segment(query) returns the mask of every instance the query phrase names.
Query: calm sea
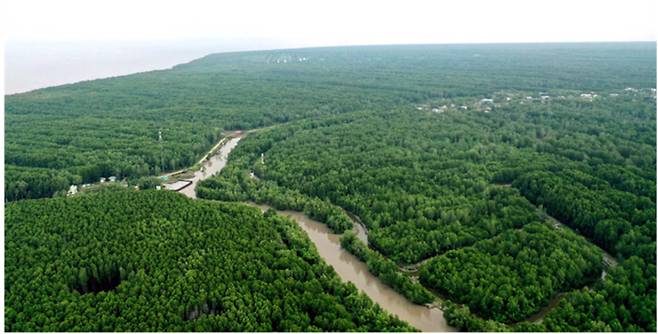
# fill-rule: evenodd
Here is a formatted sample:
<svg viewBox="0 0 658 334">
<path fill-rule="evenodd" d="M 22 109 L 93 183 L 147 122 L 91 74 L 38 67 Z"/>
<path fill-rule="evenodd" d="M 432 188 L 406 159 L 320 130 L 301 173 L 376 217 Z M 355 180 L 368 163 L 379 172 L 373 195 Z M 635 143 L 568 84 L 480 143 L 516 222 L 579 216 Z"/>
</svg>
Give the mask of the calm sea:
<svg viewBox="0 0 658 334">
<path fill-rule="evenodd" d="M 109 77 L 166 68 L 196 59 L 211 53 L 255 49 L 273 48 L 273 43 L 252 40 L 248 42 L 222 41 L 141 42 L 8 42 L 5 46 L 5 94 L 19 93 L 41 88 L 87 80 Z"/>
</svg>

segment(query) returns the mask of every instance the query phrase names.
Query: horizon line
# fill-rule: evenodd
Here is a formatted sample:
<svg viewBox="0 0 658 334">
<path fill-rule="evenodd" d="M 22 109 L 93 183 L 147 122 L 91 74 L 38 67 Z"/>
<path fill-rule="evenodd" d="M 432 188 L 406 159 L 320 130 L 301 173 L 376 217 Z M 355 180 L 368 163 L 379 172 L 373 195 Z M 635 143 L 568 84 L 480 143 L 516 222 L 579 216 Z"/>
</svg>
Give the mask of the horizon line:
<svg viewBox="0 0 658 334">
<path fill-rule="evenodd" d="M 139 74 L 157 71 L 161 71 L 172 70 L 178 66 L 187 64 L 214 55 L 242 53 L 294 50 L 315 49 L 362 47 L 384 47 L 407 46 L 457 46 L 468 45 L 472 46 L 479 45 L 534 45 L 545 44 L 549 45 L 572 44 L 634 44 L 643 43 L 657 45 L 657 41 L 634 40 L 616 41 L 562 41 L 540 42 L 484 42 L 434 43 L 403 43 L 381 44 L 350 44 L 309 46 L 254 49 L 249 48 L 227 51 L 212 51 L 201 56 L 166 67 L 150 69 L 121 74 L 85 79 L 77 81 L 46 86 L 7 94 L 6 87 L 3 87 L 3 96 L 10 96 L 28 93 L 39 90 L 92 81 L 108 79 Z M 104 43 L 121 42 L 139 43 L 144 41 L 131 40 L 121 41 L 108 41 L 96 40 L 92 42 Z M 47 41 L 53 43 L 63 43 L 72 41 Z M 196 42 L 206 41 L 210 42 L 212 40 L 203 40 L 197 39 Z M 6 82 L 6 69 L 5 67 L 5 84 Z M 184 40 L 170 40 L 171 42 Z M 6 62 L 6 50 L 5 48 L 5 64 Z M 158 42 L 165 42 L 161 40 Z"/>
</svg>

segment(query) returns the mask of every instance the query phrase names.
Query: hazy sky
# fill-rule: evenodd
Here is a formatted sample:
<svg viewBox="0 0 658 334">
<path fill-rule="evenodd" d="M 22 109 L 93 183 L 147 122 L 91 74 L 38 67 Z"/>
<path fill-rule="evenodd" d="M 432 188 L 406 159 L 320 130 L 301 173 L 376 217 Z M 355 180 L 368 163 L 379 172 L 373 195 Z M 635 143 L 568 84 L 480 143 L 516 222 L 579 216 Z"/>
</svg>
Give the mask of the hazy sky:
<svg viewBox="0 0 658 334">
<path fill-rule="evenodd" d="M 13 93 L 52 85 L 168 67 L 214 52 L 257 49 L 364 44 L 461 43 L 605 41 L 656 41 L 656 0 L 606 0 L 592 1 L 570 0 L 534 1 L 528 0 L 376 1 L 364 0 L 299 1 L 285 0 L 255 1 L 250 0 L 228 1 L 174 1 L 114 0 L 110 1 L 80 0 L 5 0 L 1 9 L 2 32 L 5 38 L 6 92 Z"/>
<path fill-rule="evenodd" d="M 23 0 L 7 0 L 6 29 L 11 40 L 121 40 L 244 39 L 255 38 L 299 46 L 319 45 L 414 43 L 508 42 L 656 40 L 656 0 L 642 0 L 582 1 L 576 0 L 526 1 L 517 0 L 389 1 L 360 1 L 356 0 L 306 1 L 273 0 L 269 1 L 158 1 L 114 0 L 110 1 L 70 0 L 45 1 Z"/>
</svg>

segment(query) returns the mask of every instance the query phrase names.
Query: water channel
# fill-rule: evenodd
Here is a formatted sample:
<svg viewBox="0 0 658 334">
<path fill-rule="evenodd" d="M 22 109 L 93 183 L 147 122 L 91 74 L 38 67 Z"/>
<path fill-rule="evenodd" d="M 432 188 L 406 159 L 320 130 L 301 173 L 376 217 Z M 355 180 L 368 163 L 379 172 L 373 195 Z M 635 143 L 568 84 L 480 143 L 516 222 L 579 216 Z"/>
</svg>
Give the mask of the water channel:
<svg viewBox="0 0 658 334">
<path fill-rule="evenodd" d="M 436 332 L 451 331 L 456 331 L 447 324 L 440 309 L 414 304 L 394 290 L 383 283 L 368 271 L 366 265 L 352 254 L 341 248 L 339 235 L 335 234 L 324 224 L 318 222 L 301 213 L 294 211 L 276 211 L 280 215 L 290 217 L 304 230 L 315 245 L 322 258 L 336 271 L 343 281 L 352 282 L 359 290 L 364 292 L 375 302 L 388 312 L 395 315 L 422 331 Z M 263 211 L 267 210 L 269 206 L 252 203 L 247 204 L 258 207 Z"/>
<path fill-rule="evenodd" d="M 365 293 L 375 302 L 388 312 L 395 315 L 422 331 L 438 332 L 456 330 L 447 324 L 440 309 L 414 304 L 391 288 L 386 285 L 368 271 L 366 264 L 340 247 L 340 236 L 333 233 L 326 225 L 311 219 L 302 213 L 293 211 L 278 211 L 279 215 L 287 216 L 294 220 L 307 234 L 315 245 L 320 255 L 326 263 L 332 266 L 342 280 L 346 282 L 351 282 L 361 291 Z M 192 184 L 179 191 L 190 198 L 196 198 L 196 187 L 198 182 L 214 175 L 225 167 L 228 159 L 228 155 L 237 145 L 241 137 L 236 137 L 229 140 L 220 148 L 218 153 L 211 156 L 202 163 L 202 168 L 193 175 Z M 355 221 L 355 230 L 362 241 L 367 242 L 367 230 Z M 268 206 L 251 203 L 245 203 L 267 211 Z"/>
<path fill-rule="evenodd" d="M 278 214 L 290 217 L 304 230 L 315 245 L 320 255 L 326 263 L 332 266 L 342 280 L 346 282 L 351 282 L 361 291 L 365 293 L 375 302 L 388 312 L 397 316 L 422 331 L 455 331 L 446 322 L 440 309 L 413 304 L 404 297 L 383 283 L 376 277 L 369 273 L 365 263 L 340 247 L 340 236 L 335 234 L 325 225 L 310 218 L 302 213 L 294 211 L 283 211 L 277 210 Z M 210 155 L 202 162 L 200 170 L 196 171 L 192 178 L 187 178 L 193 183 L 179 191 L 190 198 L 196 198 L 196 187 L 199 181 L 206 179 L 218 173 L 226 166 L 229 154 L 237 145 L 244 133 L 238 133 L 236 137 L 231 138 L 222 145 L 216 154 Z M 527 320 L 531 322 L 541 322 L 546 313 L 554 307 L 564 294 L 558 294 L 549 304 Z M 349 213 L 354 223 L 354 230 L 361 241 L 368 244 L 368 232 L 357 217 Z M 613 267 L 618 264 L 613 257 L 604 252 L 604 260 L 606 267 Z M 402 271 L 416 272 L 420 264 L 401 268 Z M 245 204 L 260 208 L 264 212 L 270 206 L 247 202 Z M 568 228 L 561 223 L 549 216 L 555 228 Z M 606 270 L 604 270 L 601 279 L 605 278 Z"/>
<path fill-rule="evenodd" d="M 237 145 L 241 137 L 230 138 L 219 150 L 218 153 L 208 157 L 201 165 L 200 170 L 196 171 L 192 178 L 187 178 L 193 183 L 179 191 L 181 193 L 191 198 L 196 198 L 196 187 L 199 181 L 206 179 L 220 172 L 226 165 L 228 159 L 228 155 Z"/>
</svg>

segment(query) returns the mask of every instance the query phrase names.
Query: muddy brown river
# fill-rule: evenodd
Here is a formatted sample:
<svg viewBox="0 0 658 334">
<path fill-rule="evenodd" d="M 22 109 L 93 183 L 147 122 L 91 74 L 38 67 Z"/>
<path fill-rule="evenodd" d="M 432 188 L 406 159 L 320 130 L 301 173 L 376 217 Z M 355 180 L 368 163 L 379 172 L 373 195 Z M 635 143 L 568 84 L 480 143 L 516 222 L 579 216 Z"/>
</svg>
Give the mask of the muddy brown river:
<svg viewBox="0 0 658 334">
<path fill-rule="evenodd" d="M 300 212 L 277 210 L 278 214 L 290 217 L 305 231 L 326 263 L 332 266 L 342 280 L 346 282 L 351 282 L 361 291 L 365 293 L 385 310 L 405 321 L 422 331 L 437 332 L 454 331 L 457 330 L 447 324 L 440 309 L 413 304 L 400 294 L 380 281 L 377 277 L 368 272 L 366 264 L 345 250 L 340 247 L 340 236 L 335 234 L 325 225 L 312 219 Z M 206 179 L 218 173 L 226 166 L 229 154 L 237 145 L 241 138 L 242 134 L 237 137 L 231 138 L 217 152 L 202 163 L 202 169 L 196 172 L 191 180 L 192 184 L 179 191 L 190 198 L 196 198 L 196 187 L 199 181 Z M 541 322 L 545 314 L 553 308 L 559 301 L 562 295 L 557 295 L 549 304 L 527 320 L 533 322 Z M 354 223 L 354 230 L 361 241 L 368 244 L 368 230 L 358 221 L 358 217 L 350 215 Z M 604 261 L 607 266 L 613 267 L 618 264 L 613 257 L 604 252 Z M 270 206 L 247 202 L 245 204 L 267 210 Z M 416 272 L 418 265 L 407 268 L 400 268 L 404 271 Z M 556 221 L 554 225 L 557 228 L 565 226 Z M 605 278 L 606 273 L 604 269 L 601 279 Z"/>
<path fill-rule="evenodd" d="M 448 326 L 440 309 L 413 304 L 394 290 L 386 285 L 368 271 L 366 264 L 340 247 L 340 236 L 335 234 L 325 225 L 313 220 L 301 213 L 293 211 L 278 211 L 280 215 L 287 216 L 293 219 L 307 234 L 316 247 L 320 255 L 326 263 L 332 266 L 342 280 L 346 282 L 351 282 L 361 291 L 365 293 L 375 302 L 388 312 L 407 322 L 421 331 L 432 332 L 455 331 L 452 327 Z M 237 145 L 241 137 L 231 139 L 219 149 L 218 153 L 212 156 L 202 164 L 203 169 L 196 172 L 191 180 L 192 184 L 179 191 L 190 198 L 196 198 L 196 187 L 198 182 L 214 175 L 219 172 L 226 166 L 228 155 Z M 367 231 L 359 223 L 354 223 L 358 238 L 367 243 Z M 267 211 L 268 206 L 251 203 L 244 203 Z"/>
<path fill-rule="evenodd" d="M 383 283 L 376 277 L 368 272 L 366 265 L 352 254 L 341 248 L 340 243 L 340 236 L 333 233 L 327 226 L 312 219 L 302 213 L 294 211 L 277 211 L 278 214 L 292 218 L 304 230 L 315 245 L 321 257 L 336 271 L 343 281 L 351 282 L 361 291 L 365 293 L 375 302 L 388 312 L 395 315 L 423 332 L 436 332 L 455 331 L 455 329 L 449 326 L 444 319 L 442 311 L 436 308 L 430 308 L 412 303 L 394 290 Z M 253 203 L 245 203 L 259 208 L 264 211 L 270 207 Z"/>
</svg>

